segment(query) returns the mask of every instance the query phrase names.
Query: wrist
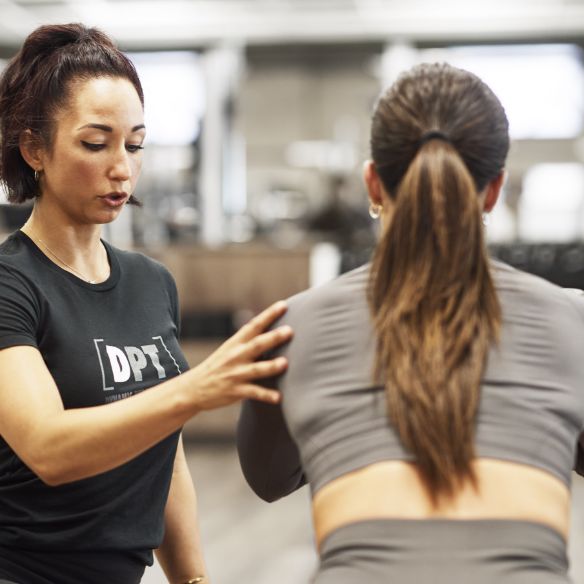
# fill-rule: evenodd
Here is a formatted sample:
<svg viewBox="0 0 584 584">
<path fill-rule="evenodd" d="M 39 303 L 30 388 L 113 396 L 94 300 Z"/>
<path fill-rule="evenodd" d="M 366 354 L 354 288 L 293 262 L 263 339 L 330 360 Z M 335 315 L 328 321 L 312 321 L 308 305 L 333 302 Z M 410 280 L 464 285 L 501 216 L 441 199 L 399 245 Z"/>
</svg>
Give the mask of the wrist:
<svg viewBox="0 0 584 584">
<path fill-rule="evenodd" d="M 197 390 L 200 384 L 199 380 L 200 376 L 197 368 L 193 368 L 171 380 L 175 383 L 173 396 L 175 411 L 179 417 L 189 419 L 201 411 L 198 401 Z M 182 580 L 177 584 L 183 584 Z"/>
</svg>

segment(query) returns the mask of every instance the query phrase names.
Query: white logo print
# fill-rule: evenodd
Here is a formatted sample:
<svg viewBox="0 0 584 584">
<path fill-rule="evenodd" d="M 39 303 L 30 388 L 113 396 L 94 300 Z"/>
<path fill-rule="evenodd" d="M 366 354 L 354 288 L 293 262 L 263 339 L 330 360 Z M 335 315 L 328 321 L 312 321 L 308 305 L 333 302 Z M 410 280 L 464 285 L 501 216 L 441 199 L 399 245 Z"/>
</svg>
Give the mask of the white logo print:
<svg viewBox="0 0 584 584">
<path fill-rule="evenodd" d="M 143 381 L 144 373 L 148 371 L 155 374 L 159 380 L 166 379 L 167 373 L 161 362 L 161 355 L 168 354 L 176 370 L 181 373 L 180 367 L 166 346 L 161 336 L 151 337 L 155 343 L 145 344 L 138 347 L 134 346 L 125 346 L 121 348 L 113 345 L 105 344 L 104 339 L 94 339 L 94 343 L 97 353 L 102 375 L 103 391 L 114 391 L 116 384 L 123 384 L 131 380 L 137 383 Z"/>
</svg>

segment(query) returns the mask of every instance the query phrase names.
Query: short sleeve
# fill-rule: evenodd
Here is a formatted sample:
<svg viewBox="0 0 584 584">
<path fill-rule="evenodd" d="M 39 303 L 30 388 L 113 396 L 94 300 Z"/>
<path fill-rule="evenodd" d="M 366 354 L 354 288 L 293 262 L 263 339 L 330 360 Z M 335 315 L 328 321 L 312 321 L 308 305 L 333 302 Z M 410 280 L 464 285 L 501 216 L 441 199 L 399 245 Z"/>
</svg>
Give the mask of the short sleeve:
<svg viewBox="0 0 584 584">
<path fill-rule="evenodd" d="M 37 339 L 37 334 L 39 319 L 39 312 L 37 297 L 24 278 L 15 270 L 0 263 L 0 349 L 19 345 L 38 346 Z"/>
<path fill-rule="evenodd" d="M 171 314 L 177 330 L 177 338 L 180 338 L 180 326 L 181 322 L 180 315 L 180 309 L 177 286 L 173 276 L 167 268 L 162 264 L 158 262 L 155 262 L 159 275 L 162 280 L 164 287 L 169 298 Z"/>
<path fill-rule="evenodd" d="M 169 282 L 168 286 L 171 299 L 171 305 L 173 313 L 174 319 L 177 329 L 177 337 L 181 338 L 180 337 L 181 320 L 180 313 L 180 307 L 177 287 L 174 279 L 172 275 L 167 272 Z"/>
</svg>

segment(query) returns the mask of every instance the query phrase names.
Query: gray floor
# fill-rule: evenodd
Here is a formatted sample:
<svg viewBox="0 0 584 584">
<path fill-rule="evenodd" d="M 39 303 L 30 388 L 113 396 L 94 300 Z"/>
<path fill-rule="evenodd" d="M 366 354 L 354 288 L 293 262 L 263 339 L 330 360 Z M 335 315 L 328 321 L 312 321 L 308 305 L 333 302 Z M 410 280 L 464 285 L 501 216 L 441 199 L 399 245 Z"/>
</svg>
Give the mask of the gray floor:
<svg viewBox="0 0 584 584">
<path fill-rule="evenodd" d="M 200 510 L 200 524 L 205 553 L 212 584 L 307 584 L 316 564 L 309 508 L 308 492 L 306 488 L 279 502 L 267 504 L 256 498 L 242 479 L 234 447 L 229 445 L 212 445 L 192 444 L 186 446 L 189 465 L 198 491 Z M 574 476 L 574 497 L 570 554 L 574 584 L 584 584 L 584 479 Z M 146 572 L 142 584 L 165 584 L 166 580 L 156 564 Z"/>
</svg>

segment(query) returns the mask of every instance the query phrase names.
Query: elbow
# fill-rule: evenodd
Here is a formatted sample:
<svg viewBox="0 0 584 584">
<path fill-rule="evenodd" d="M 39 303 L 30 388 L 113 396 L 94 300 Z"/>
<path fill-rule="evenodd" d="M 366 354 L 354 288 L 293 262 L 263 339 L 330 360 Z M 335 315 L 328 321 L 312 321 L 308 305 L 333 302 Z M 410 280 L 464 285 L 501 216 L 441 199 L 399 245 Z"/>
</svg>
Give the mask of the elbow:
<svg viewBox="0 0 584 584">
<path fill-rule="evenodd" d="M 248 484 L 252 490 L 259 498 L 268 503 L 272 503 L 281 499 L 287 496 L 305 484 L 305 479 L 301 470 L 290 476 L 276 476 L 263 472 L 246 472 L 248 469 L 242 468 L 244 476 Z"/>
<path fill-rule="evenodd" d="M 242 465 L 242 469 L 244 477 L 248 485 L 257 496 L 264 501 L 270 503 L 274 502 L 281 498 L 281 494 L 272 488 L 270 482 L 264 474 L 262 473 L 251 472 Z"/>
<path fill-rule="evenodd" d="M 259 498 L 268 503 L 272 503 L 278 500 L 282 497 L 280 493 L 275 492 L 264 486 L 253 485 L 249 484 L 253 491 Z"/>
<path fill-rule="evenodd" d="M 50 487 L 57 487 L 62 485 L 66 483 L 68 481 L 63 480 L 59 477 L 58 476 L 46 475 L 41 475 L 39 474 L 38 476 L 44 484 Z"/>
<path fill-rule="evenodd" d="M 39 475 L 39 478 L 48 486 L 53 487 L 57 487 L 78 480 L 74 477 L 64 473 L 48 472 L 43 475 Z"/>
<path fill-rule="evenodd" d="M 88 468 L 91 462 L 91 456 L 79 457 L 69 448 L 63 448 L 65 441 L 61 435 L 48 431 L 42 432 L 38 431 L 24 442 L 27 447 L 16 452 L 26 466 L 46 485 L 52 487 L 57 487 L 86 477 Z"/>
<path fill-rule="evenodd" d="M 46 485 L 52 487 L 60 486 L 64 482 L 60 476 L 60 474 L 45 468 L 31 465 L 30 466 L 31 469 L 38 478 Z"/>
<path fill-rule="evenodd" d="M 68 482 L 65 478 L 62 473 L 56 471 L 55 469 L 49 468 L 44 465 L 40 467 L 31 467 L 31 469 L 45 485 L 52 487 L 56 487 Z"/>
<path fill-rule="evenodd" d="M 42 458 L 30 460 L 27 464 L 37 477 L 46 485 L 52 487 L 56 487 L 75 480 L 75 477 L 72 477 L 70 471 L 65 468 L 63 464 L 60 464 L 50 460 L 49 457 L 42 457 Z"/>
<path fill-rule="evenodd" d="M 294 492 L 306 483 L 302 474 L 298 481 L 295 476 L 293 480 L 287 480 L 280 483 L 269 481 L 260 485 L 248 483 L 257 496 L 266 502 L 272 503 L 281 499 L 289 495 Z"/>
<path fill-rule="evenodd" d="M 254 492 L 259 498 L 268 503 L 272 503 L 282 498 L 281 494 L 269 488 L 269 486 L 264 484 L 260 485 L 250 485 L 250 486 Z"/>
</svg>

